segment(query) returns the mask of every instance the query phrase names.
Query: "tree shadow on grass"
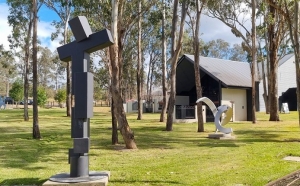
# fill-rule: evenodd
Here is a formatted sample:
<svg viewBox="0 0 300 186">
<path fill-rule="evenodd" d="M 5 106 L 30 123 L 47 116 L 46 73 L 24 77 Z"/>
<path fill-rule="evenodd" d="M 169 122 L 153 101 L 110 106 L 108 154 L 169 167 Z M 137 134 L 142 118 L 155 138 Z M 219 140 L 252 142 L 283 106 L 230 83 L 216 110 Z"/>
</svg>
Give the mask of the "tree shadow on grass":
<svg viewBox="0 0 300 186">
<path fill-rule="evenodd" d="M 32 186 L 41 185 L 48 180 L 45 179 L 41 180 L 38 178 L 15 178 L 13 179 L 5 179 L 4 181 L 0 182 L 0 185 L 17 185 Z"/>
<path fill-rule="evenodd" d="M 167 185 L 171 184 L 178 185 L 182 185 L 184 184 L 177 181 L 171 181 L 165 180 L 167 181 L 155 180 L 134 180 L 130 181 L 126 180 L 111 180 L 108 182 L 115 183 L 132 184 L 145 185 L 149 185 L 147 184 L 154 185 Z"/>
<path fill-rule="evenodd" d="M 241 142 L 247 143 L 262 142 L 284 142 L 278 138 L 281 136 L 277 133 L 283 133 L 288 131 L 276 131 L 276 133 L 272 132 L 272 131 L 254 130 L 238 130 L 233 133 L 237 136 L 241 136 L 240 140 L 239 138 L 238 140 Z"/>
<path fill-rule="evenodd" d="M 44 138 L 40 140 L 35 140 L 31 138 L 31 133 L 23 131 L 15 131 L 14 133 L 10 132 L 5 132 L 1 134 L 0 139 L 0 145 L 2 149 L 0 153 L 0 160 L 2 160 L 0 166 L 5 167 L 19 168 L 29 170 L 37 170 L 44 169 L 47 167 L 37 166 L 32 166 L 32 163 L 41 162 L 52 162 L 59 161 L 66 158 L 58 156 L 55 154 L 63 150 L 67 152 L 66 147 L 68 147 L 72 139 L 67 137 L 69 135 L 65 135 L 65 131 L 48 131 L 43 133 Z M 12 128 L 7 131 L 14 131 Z"/>
</svg>

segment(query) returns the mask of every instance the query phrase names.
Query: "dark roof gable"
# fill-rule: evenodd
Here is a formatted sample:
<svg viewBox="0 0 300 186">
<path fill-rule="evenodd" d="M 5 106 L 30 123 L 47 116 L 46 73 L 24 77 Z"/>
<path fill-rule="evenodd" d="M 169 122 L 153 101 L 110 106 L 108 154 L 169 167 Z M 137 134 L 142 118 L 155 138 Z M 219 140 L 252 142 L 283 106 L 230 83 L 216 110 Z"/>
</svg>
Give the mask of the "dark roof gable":
<svg viewBox="0 0 300 186">
<path fill-rule="evenodd" d="M 200 68 L 212 77 L 212 78 L 220 80 L 224 85 L 230 87 L 230 86 L 235 87 L 252 87 L 251 78 L 251 73 L 250 64 L 245 62 L 240 62 L 228 60 L 214 58 L 204 57 L 200 56 Z M 180 69 L 180 63 L 184 60 L 186 60 L 192 63 L 194 63 L 194 57 L 195 56 L 186 54 L 181 57 L 179 61 L 178 66 Z"/>
</svg>

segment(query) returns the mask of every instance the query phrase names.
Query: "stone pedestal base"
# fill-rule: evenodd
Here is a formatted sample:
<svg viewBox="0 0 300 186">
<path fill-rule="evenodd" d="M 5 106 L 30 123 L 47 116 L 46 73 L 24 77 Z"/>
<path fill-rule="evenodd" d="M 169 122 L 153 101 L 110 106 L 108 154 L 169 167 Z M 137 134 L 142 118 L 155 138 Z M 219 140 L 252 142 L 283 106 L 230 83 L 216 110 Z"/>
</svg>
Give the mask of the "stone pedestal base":
<svg viewBox="0 0 300 186">
<path fill-rule="evenodd" d="M 222 140 L 235 139 L 235 136 L 232 136 L 231 133 L 227 134 L 221 133 L 210 133 L 212 134 L 208 134 L 208 138 L 213 139 L 221 139 Z"/>
<path fill-rule="evenodd" d="M 52 176 L 49 180 L 45 182 L 42 186 L 73 186 L 71 185 L 80 186 L 107 186 L 109 177 L 110 177 L 110 172 L 108 171 L 102 171 L 100 172 L 92 171 L 89 173 L 89 177 L 79 177 L 71 178 L 69 173 L 63 173 Z"/>
</svg>

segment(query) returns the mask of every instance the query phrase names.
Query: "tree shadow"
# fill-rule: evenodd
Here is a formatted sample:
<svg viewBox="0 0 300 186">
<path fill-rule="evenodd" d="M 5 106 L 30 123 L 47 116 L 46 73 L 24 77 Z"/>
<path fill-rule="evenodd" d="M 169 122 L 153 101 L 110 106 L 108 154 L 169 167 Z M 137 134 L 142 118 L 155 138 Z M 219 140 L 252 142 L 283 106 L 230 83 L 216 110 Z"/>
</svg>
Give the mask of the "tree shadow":
<svg viewBox="0 0 300 186">
<path fill-rule="evenodd" d="M 0 155 L 1 166 L 5 167 L 18 168 L 29 170 L 37 170 L 46 169 L 46 167 L 40 166 L 32 166 L 33 163 L 40 162 L 49 162 L 58 161 L 68 158 L 59 157 L 54 154 L 63 150 L 66 151 L 66 157 L 67 155 L 67 151 L 65 147 L 70 146 L 71 142 L 71 138 L 65 135 L 65 131 L 58 130 L 52 131 L 54 130 L 44 131 L 43 134 L 43 138 L 40 140 L 36 140 L 31 138 L 31 133 L 24 131 L 15 131 L 13 125 L 8 127 L 6 127 L 7 131 L 13 131 L 15 132 L 5 132 L 1 134 L 0 139 L 1 143 L 0 144 L 2 148 Z"/>
<path fill-rule="evenodd" d="M 126 180 L 115 180 L 113 179 L 108 182 L 115 183 L 132 184 L 142 184 L 149 185 L 147 184 L 156 185 L 166 185 L 173 184 L 178 185 L 182 185 L 184 184 L 177 181 L 173 181 L 169 180 L 171 181 L 165 180 L 166 181 L 156 180 L 134 180 L 130 181 Z"/>
<path fill-rule="evenodd" d="M 41 185 L 48 180 L 44 179 L 42 179 L 42 180 L 38 178 L 15 178 L 13 179 L 6 179 L 1 182 L 0 181 L 0 185 L 21 185 L 32 186 Z"/>
<path fill-rule="evenodd" d="M 283 133 L 288 131 L 276 131 L 276 134 L 271 131 L 257 130 L 238 130 L 233 133 L 237 136 L 239 136 L 240 135 L 244 137 L 238 139 L 239 141 L 247 143 L 262 142 L 283 142 L 282 140 L 278 139 L 281 136 L 277 133 Z"/>
</svg>

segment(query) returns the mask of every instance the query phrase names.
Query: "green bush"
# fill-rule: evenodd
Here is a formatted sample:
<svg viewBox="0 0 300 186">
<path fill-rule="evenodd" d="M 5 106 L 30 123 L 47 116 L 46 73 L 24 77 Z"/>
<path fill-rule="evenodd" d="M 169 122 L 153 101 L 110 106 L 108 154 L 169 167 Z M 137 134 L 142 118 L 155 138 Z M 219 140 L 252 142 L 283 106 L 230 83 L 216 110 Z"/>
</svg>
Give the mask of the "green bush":
<svg viewBox="0 0 300 186">
<path fill-rule="evenodd" d="M 47 94 L 45 88 L 41 87 L 38 87 L 37 96 L 37 103 L 39 106 L 44 107 L 45 103 L 46 105 L 47 98 Z"/>
<path fill-rule="evenodd" d="M 60 104 L 66 101 L 67 93 L 66 95 L 66 90 L 64 89 L 59 89 L 55 95 L 54 99 L 60 103 Z"/>
<path fill-rule="evenodd" d="M 9 94 L 12 99 L 17 102 L 21 101 L 23 98 L 24 91 L 23 90 L 23 85 L 21 81 L 19 80 L 15 81 L 12 85 L 12 87 L 9 91 Z"/>
</svg>

